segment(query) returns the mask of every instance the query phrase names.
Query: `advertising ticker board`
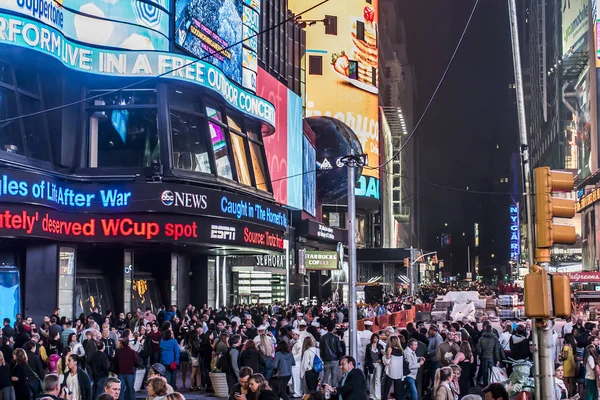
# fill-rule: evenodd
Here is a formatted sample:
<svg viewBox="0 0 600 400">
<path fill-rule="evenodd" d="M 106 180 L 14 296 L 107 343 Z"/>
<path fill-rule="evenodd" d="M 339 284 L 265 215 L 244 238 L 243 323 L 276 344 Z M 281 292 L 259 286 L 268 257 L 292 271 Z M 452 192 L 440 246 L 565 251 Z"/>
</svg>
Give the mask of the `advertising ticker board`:
<svg viewBox="0 0 600 400">
<path fill-rule="evenodd" d="M 59 240 L 94 242 L 113 242 L 117 241 L 139 243 L 150 243 L 157 242 L 191 244 L 218 244 L 224 246 L 256 248 L 279 251 L 284 250 L 284 234 L 282 230 L 272 229 L 249 223 L 211 218 L 172 214 L 149 213 L 141 214 L 98 214 L 68 213 L 33 205 L 4 204 L 0 206 L 0 235 L 21 237 L 22 236 Z"/>
<path fill-rule="evenodd" d="M 33 50 L 52 56 L 67 67 L 77 71 L 107 76 L 144 78 L 158 76 L 168 79 L 173 79 L 198 85 L 217 93 L 233 108 L 266 123 L 273 129 L 275 122 L 275 107 L 267 101 L 245 90 L 232 81 L 216 66 L 189 56 L 161 51 L 142 51 L 114 50 L 94 47 L 74 42 L 63 35 L 61 31 L 24 17 L 12 15 L 0 12 L 0 43 Z"/>
<path fill-rule="evenodd" d="M 0 170 L 0 203 L 33 204 L 52 208 L 59 211 L 78 213 L 119 213 L 154 212 L 206 216 L 251 222 L 262 226 L 285 230 L 288 225 L 288 215 L 287 210 L 269 203 L 233 193 L 207 188 L 165 183 L 129 183 L 89 184 L 62 181 L 45 175 L 22 171 Z"/>
</svg>

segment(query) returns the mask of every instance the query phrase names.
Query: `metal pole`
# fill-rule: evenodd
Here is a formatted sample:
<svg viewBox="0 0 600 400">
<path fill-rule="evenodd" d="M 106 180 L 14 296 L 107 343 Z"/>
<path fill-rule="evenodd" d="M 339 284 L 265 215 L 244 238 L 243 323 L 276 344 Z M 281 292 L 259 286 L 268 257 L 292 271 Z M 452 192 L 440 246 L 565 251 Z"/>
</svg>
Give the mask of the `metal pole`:
<svg viewBox="0 0 600 400">
<path fill-rule="evenodd" d="M 357 311 L 357 297 L 356 293 L 357 277 L 356 244 L 356 219 L 355 215 L 356 211 L 355 206 L 355 171 L 356 163 L 351 161 L 347 164 L 348 178 L 348 191 L 347 195 L 348 199 L 348 211 L 347 215 L 348 221 L 348 259 L 349 281 L 349 351 L 351 356 L 358 360 L 358 352 Z"/>
<path fill-rule="evenodd" d="M 472 272 L 471 270 L 471 266 L 470 251 L 470 247 L 469 245 L 467 249 L 468 251 L 468 271 L 466 272 L 470 273 Z M 471 279 L 473 279 L 473 275 L 471 273 Z"/>
<path fill-rule="evenodd" d="M 409 289 L 409 296 L 413 296 L 414 295 L 413 288 L 413 263 L 414 265 L 413 258 L 413 247 L 411 246 L 410 250 L 409 265 L 408 270 L 409 286 L 408 291 Z"/>
<path fill-rule="evenodd" d="M 527 234 L 528 260 L 530 269 L 534 264 L 535 260 L 534 232 L 533 225 L 534 221 L 533 216 L 533 197 L 531 179 L 531 169 L 529 158 L 526 117 L 523 88 L 523 79 L 522 75 L 517 16 L 516 11 L 516 0 L 508 0 L 509 17 L 511 29 L 511 35 L 516 91 L 518 117 L 521 147 L 521 156 L 523 172 L 524 189 L 527 217 Z M 553 381 L 545 379 L 543 384 L 540 379 L 540 363 L 541 359 L 539 351 L 536 322 L 536 320 L 532 318 L 532 325 L 533 333 L 532 335 L 534 348 L 533 355 L 534 366 L 535 398 L 540 400 L 542 391 L 546 397 L 551 396 L 554 390 Z M 550 357 L 544 357 L 545 361 Z"/>
</svg>

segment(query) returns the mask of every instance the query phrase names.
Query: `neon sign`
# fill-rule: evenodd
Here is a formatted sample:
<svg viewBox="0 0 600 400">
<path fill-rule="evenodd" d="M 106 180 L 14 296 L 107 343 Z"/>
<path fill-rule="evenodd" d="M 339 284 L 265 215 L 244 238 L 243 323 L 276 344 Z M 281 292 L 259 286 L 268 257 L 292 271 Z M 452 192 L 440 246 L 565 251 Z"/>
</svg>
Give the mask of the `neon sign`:
<svg viewBox="0 0 600 400">
<path fill-rule="evenodd" d="M 187 185 L 146 183 L 127 183 L 91 184 L 58 180 L 51 176 L 23 171 L 0 169 L 0 202 L 9 203 L 41 205 L 62 211 L 74 212 L 81 211 L 90 213 L 121 212 L 160 212 L 168 214 L 187 214 L 249 221 L 277 229 L 287 228 L 289 218 L 286 210 L 271 203 L 258 200 L 235 193 L 228 193 L 224 196 L 225 191 Z"/>
<path fill-rule="evenodd" d="M 213 65 L 188 56 L 160 51 L 151 52 L 145 51 L 117 51 L 92 47 L 75 43 L 64 36 L 59 30 L 37 23 L 26 18 L 0 13 L 0 43 L 31 49 L 51 56 L 61 61 L 66 67 L 79 71 L 108 76 L 145 78 L 164 74 L 163 78 L 172 79 L 195 84 L 216 92 L 231 106 L 241 112 L 255 117 L 273 127 L 275 123 L 275 107 L 267 101 L 241 88 L 226 77 L 222 71 Z"/>
<path fill-rule="evenodd" d="M 284 246 L 283 231 L 263 228 L 259 225 L 233 221 L 227 222 L 227 226 L 213 225 L 214 218 L 200 217 L 192 217 L 185 215 L 168 215 L 153 213 L 139 214 L 99 214 L 65 213 L 38 206 L 4 205 L 0 209 L 0 235 L 46 238 L 47 239 L 92 242 L 111 242 L 118 241 L 138 243 L 157 243 L 207 244 L 216 243 L 223 244 L 222 239 L 227 239 L 227 244 L 232 246 L 251 247 L 269 250 L 282 250 Z M 215 235 L 215 230 L 226 231 L 227 237 Z M 243 237 L 234 234 L 238 231 L 243 232 Z"/>
<path fill-rule="evenodd" d="M 510 213 L 510 257 L 511 261 L 518 262 L 520 257 L 520 244 L 519 221 L 519 204 L 511 205 L 509 211 Z"/>
</svg>

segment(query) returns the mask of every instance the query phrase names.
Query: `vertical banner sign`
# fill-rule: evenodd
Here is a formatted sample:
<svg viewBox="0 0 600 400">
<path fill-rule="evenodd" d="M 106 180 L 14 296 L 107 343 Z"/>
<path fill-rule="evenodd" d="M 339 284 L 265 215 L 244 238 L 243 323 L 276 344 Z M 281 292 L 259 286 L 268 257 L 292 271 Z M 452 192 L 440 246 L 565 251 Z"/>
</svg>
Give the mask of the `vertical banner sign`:
<svg viewBox="0 0 600 400">
<path fill-rule="evenodd" d="M 520 252 L 520 244 L 519 221 L 519 205 L 517 202 L 515 205 L 511 205 L 509 209 L 510 215 L 510 259 L 515 262 L 519 262 Z"/>
</svg>

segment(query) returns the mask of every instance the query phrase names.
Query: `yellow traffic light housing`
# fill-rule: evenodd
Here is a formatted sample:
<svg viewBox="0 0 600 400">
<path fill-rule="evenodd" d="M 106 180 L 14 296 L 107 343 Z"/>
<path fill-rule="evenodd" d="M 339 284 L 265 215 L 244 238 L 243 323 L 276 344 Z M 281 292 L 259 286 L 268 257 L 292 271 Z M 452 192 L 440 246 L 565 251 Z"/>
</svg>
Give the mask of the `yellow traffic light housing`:
<svg viewBox="0 0 600 400">
<path fill-rule="evenodd" d="M 524 294 L 525 316 L 532 318 L 550 318 L 552 313 L 551 306 L 550 289 L 546 270 L 536 265 L 531 268 L 532 272 L 524 276 Z"/>
<path fill-rule="evenodd" d="M 572 313 L 570 280 L 568 276 L 562 275 L 552 275 L 552 294 L 554 309 L 554 316 L 559 317 L 570 317 Z"/>
<path fill-rule="evenodd" d="M 567 172 L 552 171 L 547 167 L 534 168 L 535 201 L 536 209 L 536 244 L 538 249 L 550 248 L 555 244 L 574 244 L 576 241 L 575 227 L 567 225 L 553 224 L 553 217 L 572 218 L 575 214 L 575 201 L 568 199 L 556 198 L 552 197 L 552 191 L 564 191 L 569 192 L 574 189 L 574 178 L 572 174 Z M 543 251 L 538 253 L 538 262 L 549 262 L 549 252 Z"/>
</svg>

